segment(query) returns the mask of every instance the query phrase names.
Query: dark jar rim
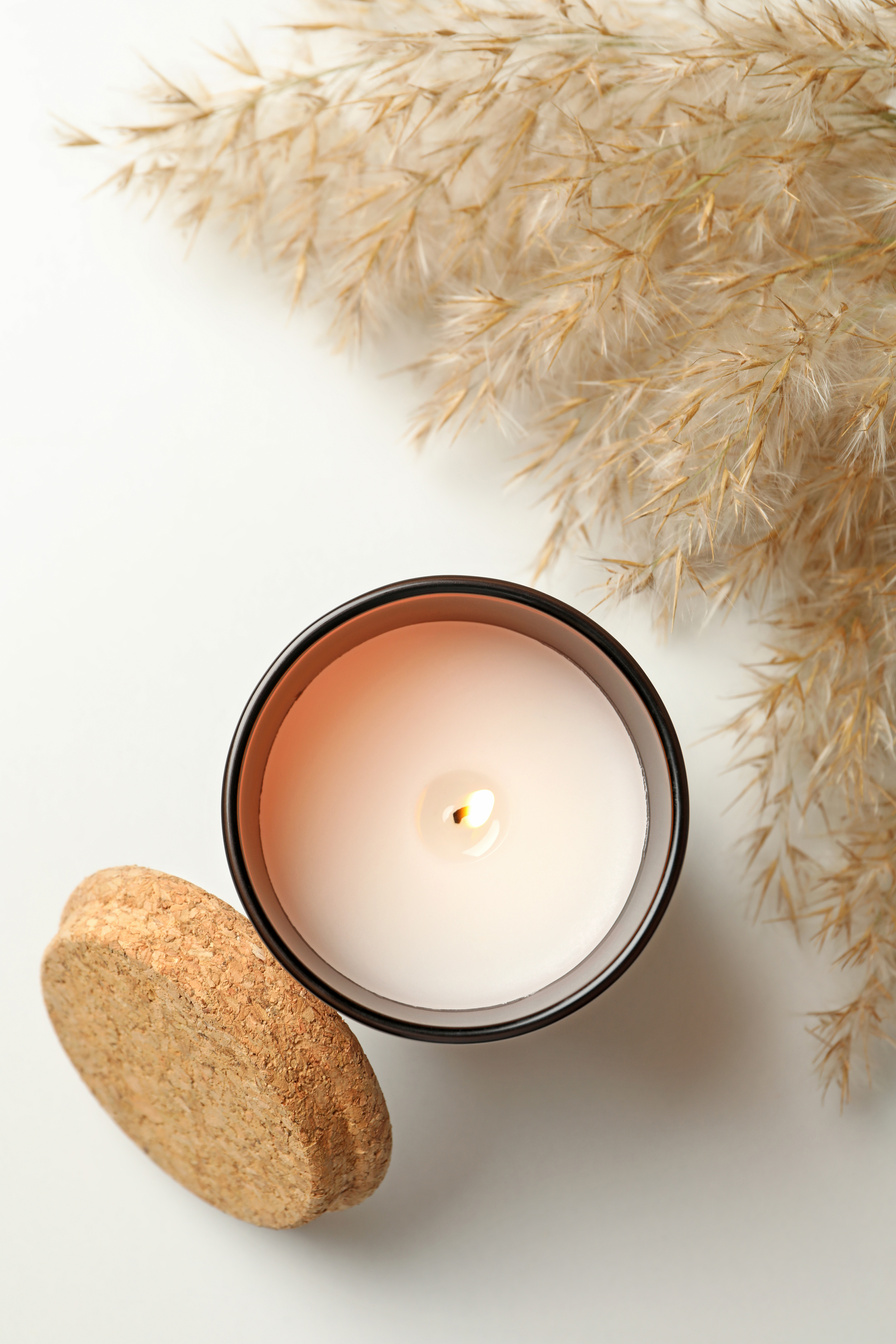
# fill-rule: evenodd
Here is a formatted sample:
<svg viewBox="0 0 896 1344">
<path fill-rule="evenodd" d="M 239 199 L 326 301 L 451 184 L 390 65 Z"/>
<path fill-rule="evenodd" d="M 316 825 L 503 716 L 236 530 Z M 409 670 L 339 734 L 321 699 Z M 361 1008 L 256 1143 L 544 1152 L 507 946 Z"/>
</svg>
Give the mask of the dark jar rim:
<svg viewBox="0 0 896 1344">
<path fill-rule="evenodd" d="M 227 757 L 222 790 L 222 817 L 225 852 L 234 884 L 252 924 L 279 964 L 316 996 L 353 1021 L 406 1038 L 454 1043 L 497 1040 L 523 1034 L 562 1019 L 601 994 L 629 968 L 650 940 L 668 906 L 683 865 L 689 825 L 689 802 L 686 772 L 679 740 L 662 700 L 639 664 L 606 630 L 576 608 L 535 589 L 505 580 L 463 575 L 442 575 L 408 579 L 366 592 L 330 611 L 300 633 L 277 657 L 257 684 L 238 722 Z M 596 646 L 632 686 L 655 728 L 668 772 L 671 801 L 671 827 L 668 851 L 648 912 L 621 955 L 588 982 L 548 1004 L 527 1008 L 528 998 L 517 1000 L 519 1011 L 497 1023 L 458 1024 L 456 1010 L 433 1011 L 431 1022 L 407 1021 L 397 1013 L 358 1002 L 351 994 L 333 986 L 290 947 L 272 920 L 253 884 L 240 829 L 239 786 L 249 741 L 264 706 L 283 677 L 313 645 L 349 621 L 378 608 L 416 597 L 450 595 L 487 596 L 522 605 L 564 624 Z"/>
</svg>

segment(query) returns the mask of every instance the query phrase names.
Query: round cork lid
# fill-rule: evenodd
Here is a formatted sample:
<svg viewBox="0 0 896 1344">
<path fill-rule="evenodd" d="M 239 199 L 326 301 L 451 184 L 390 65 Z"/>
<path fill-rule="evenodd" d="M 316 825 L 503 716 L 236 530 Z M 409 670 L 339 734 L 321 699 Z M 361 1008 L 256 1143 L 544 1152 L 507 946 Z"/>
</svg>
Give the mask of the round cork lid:
<svg viewBox="0 0 896 1344">
<path fill-rule="evenodd" d="M 355 1036 L 335 1011 L 312 996 L 273 959 L 246 918 L 219 899 L 180 879 L 139 866 L 104 869 L 81 884 L 67 902 L 58 933 L 45 952 L 42 970 L 43 993 L 53 1025 L 69 1057 L 101 1104 L 154 1161 L 194 1193 L 231 1215 L 260 1226 L 283 1228 L 305 1223 L 324 1212 L 357 1204 L 375 1189 L 385 1174 L 391 1150 L 390 1120 L 378 1082 Z"/>
</svg>

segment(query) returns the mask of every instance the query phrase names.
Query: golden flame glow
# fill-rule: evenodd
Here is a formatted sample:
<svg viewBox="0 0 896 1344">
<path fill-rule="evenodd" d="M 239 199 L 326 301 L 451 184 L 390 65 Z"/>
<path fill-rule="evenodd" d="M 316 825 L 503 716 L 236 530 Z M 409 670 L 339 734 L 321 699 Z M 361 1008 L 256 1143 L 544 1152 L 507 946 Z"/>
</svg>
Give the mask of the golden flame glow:
<svg viewBox="0 0 896 1344">
<path fill-rule="evenodd" d="M 486 789 L 481 789 L 473 792 L 468 795 L 463 805 L 453 811 L 452 816 L 455 824 L 463 824 L 471 829 L 481 827 L 491 816 L 495 803 L 495 797 L 493 791 Z"/>
</svg>

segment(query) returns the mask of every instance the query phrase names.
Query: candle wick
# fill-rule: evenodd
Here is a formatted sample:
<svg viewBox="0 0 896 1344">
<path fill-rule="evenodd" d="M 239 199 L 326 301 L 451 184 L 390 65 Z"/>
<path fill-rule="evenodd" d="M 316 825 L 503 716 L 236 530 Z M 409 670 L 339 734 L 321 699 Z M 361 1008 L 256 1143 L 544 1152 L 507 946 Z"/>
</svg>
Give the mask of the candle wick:
<svg viewBox="0 0 896 1344">
<path fill-rule="evenodd" d="M 453 821 L 459 825 L 470 812 L 470 806 L 463 806 L 452 812 Z"/>
</svg>

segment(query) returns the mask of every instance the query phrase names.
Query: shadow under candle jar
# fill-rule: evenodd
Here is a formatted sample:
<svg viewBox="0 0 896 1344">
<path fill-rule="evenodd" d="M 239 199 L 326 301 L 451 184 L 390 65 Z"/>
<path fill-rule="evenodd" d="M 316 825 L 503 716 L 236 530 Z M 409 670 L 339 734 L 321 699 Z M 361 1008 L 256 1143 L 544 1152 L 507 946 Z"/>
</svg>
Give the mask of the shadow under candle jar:
<svg viewBox="0 0 896 1344">
<path fill-rule="evenodd" d="M 451 576 L 415 579 L 367 593 L 322 618 L 285 649 L 254 691 L 236 730 L 225 771 L 223 802 L 225 844 L 233 878 L 250 918 L 279 962 L 319 997 L 358 1021 L 413 1038 L 450 1041 L 500 1039 L 555 1021 L 596 996 L 620 975 L 644 947 L 665 909 L 682 866 L 687 833 L 687 786 L 680 747 L 666 710 L 639 666 L 604 630 L 580 612 L 535 590 L 497 580 Z"/>
</svg>

